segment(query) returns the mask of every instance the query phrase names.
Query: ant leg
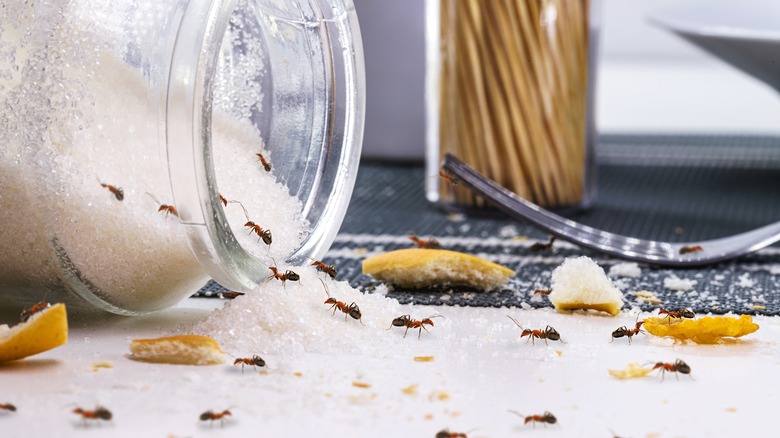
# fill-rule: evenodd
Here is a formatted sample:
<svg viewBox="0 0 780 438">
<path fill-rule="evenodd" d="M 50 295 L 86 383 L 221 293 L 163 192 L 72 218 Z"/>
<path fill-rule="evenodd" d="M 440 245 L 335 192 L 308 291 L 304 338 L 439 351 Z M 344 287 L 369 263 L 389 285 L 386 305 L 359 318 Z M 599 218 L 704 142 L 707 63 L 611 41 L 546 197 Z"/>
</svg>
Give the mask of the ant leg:
<svg viewBox="0 0 780 438">
<path fill-rule="evenodd" d="M 406 327 L 405 333 L 403 337 L 404 338 L 405 338 L 408 332 L 409 328 L 408 324 Z"/>
</svg>

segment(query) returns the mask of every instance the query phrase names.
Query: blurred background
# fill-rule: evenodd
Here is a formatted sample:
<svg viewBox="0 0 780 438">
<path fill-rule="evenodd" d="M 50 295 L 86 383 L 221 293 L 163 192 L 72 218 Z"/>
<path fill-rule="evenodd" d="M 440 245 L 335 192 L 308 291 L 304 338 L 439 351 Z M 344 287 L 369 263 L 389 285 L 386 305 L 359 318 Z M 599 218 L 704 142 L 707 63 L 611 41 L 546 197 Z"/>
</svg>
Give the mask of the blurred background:
<svg viewBox="0 0 780 438">
<path fill-rule="evenodd" d="M 643 134 L 780 135 L 780 98 L 773 89 L 649 22 L 650 16 L 691 3 L 702 3 L 686 0 L 601 0 L 601 34 L 596 97 L 596 125 L 600 134 Z M 361 24 L 367 72 L 367 100 L 366 125 L 363 158 L 421 161 L 424 156 L 425 134 L 425 0 L 395 0 L 388 2 L 373 0 L 354 0 Z M 748 9 L 753 2 L 766 0 L 736 0 Z"/>
</svg>

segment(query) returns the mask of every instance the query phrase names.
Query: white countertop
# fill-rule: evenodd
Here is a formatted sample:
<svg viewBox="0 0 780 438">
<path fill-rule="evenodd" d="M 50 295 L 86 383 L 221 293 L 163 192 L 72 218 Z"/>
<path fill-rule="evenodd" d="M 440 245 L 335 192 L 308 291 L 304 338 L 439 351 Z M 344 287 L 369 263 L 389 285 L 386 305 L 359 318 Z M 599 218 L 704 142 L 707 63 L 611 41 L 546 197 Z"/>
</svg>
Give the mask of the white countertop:
<svg viewBox="0 0 780 438">
<path fill-rule="evenodd" d="M 581 313 L 563 314 L 550 310 L 393 306 L 389 312 L 444 315 L 420 340 L 411 331 L 404 340 L 401 329 L 385 330 L 389 321 L 371 321 L 370 310 L 362 305 L 366 326 L 331 315 L 323 305 L 322 314 L 304 322 L 310 329 L 308 345 L 290 345 L 292 353 L 284 357 L 262 354 L 267 363 L 267 375 L 228 364 L 202 367 L 140 363 L 127 358 L 130 339 L 179 333 L 208 315 L 210 308 L 224 303 L 217 300 L 189 299 L 176 308 L 149 316 L 130 318 L 108 316 L 72 323 L 68 345 L 0 368 L 0 402 L 16 404 L 17 413 L 0 412 L 0 426 L 3 437 L 107 436 L 127 437 L 244 436 L 433 436 L 441 429 L 468 433 L 468 437 L 503 437 L 529 433 L 539 436 L 643 437 L 766 436 L 770 433 L 780 372 L 780 318 L 756 317 L 761 330 L 730 345 L 675 345 L 666 339 L 637 335 L 630 346 L 623 338 L 610 343 L 610 333 L 621 325 L 633 325 L 636 317 L 628 312 L 615 317 Z M 616 380 L 606 370 L 624 368 L 630 362 L 672 361 L 683 358 L 692 367 L 691 377 L 667 374 L 663 382 L 655 373 L 643 379 Z M 556 327 L 565 343 L 527 343 L 519 338 L 520 330 L 505 317 L 509 314 L 530 328 Z M 86 426 L 71 411 L 76 405 L 89 410 L 100 404 L 114 412 L 112 422 Z M 531 415 L 550 411 L 558 418 L 559 425 L 528 427 L 508 409 Z M 231 408 L 233 415 L 223 425 L 198 422 L 201 412 Z M 359 345 L 363 338 L 379 340 L 376 346 L 356 345 L 348 349 L 351 333 Z M 433 362 L 415 362 L 414 356 L 434 356 Z M 110 361 L 114 368 L 93 368 L 95 363 Z M 353 387 L 353 382 L 368 383 L 370 388 Z M 402 392 L 417 384 L 415 395 Z M 320 290 L 311 306 L 320 306 Z M 242 330 L 242 322 L 236 321 L 235 330 Z"/>
</svg>

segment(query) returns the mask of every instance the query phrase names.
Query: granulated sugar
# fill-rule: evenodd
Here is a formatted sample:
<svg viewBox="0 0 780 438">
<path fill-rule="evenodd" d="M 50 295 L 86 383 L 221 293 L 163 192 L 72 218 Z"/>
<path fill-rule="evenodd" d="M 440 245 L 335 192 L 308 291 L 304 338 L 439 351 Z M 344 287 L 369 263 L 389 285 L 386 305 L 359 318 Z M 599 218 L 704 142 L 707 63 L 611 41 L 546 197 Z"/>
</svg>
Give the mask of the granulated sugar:
<svg viewBox="0 0 780 438">
<path fill-rule="evenodd" d="M 697 284 L 697 280 L 689 279 L 682 279 L 674 275 L 664 278 L 663 283 L 665 288 L 677 291 L 687 291 L 692 289 Z"/>
</svg>

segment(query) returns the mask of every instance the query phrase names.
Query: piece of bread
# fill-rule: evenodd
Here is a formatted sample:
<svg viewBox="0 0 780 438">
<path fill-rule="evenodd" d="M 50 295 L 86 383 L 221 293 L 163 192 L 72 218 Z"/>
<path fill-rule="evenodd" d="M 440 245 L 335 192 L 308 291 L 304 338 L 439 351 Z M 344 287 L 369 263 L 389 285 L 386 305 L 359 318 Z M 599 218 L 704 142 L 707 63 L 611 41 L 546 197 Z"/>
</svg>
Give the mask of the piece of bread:
<svg viewBox="0 0 780 438">
<path fill-rule="evenodd" d="M 368 258 L 363 261 L 363 273 L 370 275 L 379 280 L 407 288 L 415 288 L 434 287 L 448 285 L 457 285 L 470 286 L 485 291 L 494 289 L 506 283 L 514 273 L 511 269 L 472 255 L 448 250 L 413 248 L 409 248 L 389 252 Z"/>
<path fill-rule="evenodd" d="M 575 258 L 568 258 L 553 271 L 551 281 L 551 293 L 547 296 L 558 311 L 581 309 L 589 309 L 607 312 L 614 316 L 620 313 L 623 303 L 623 294 L 606 275 L 603 269 L 591 259 L 585 256 Z"/>
<path fill-rule="evenodd" d="M 58 303 L 45 308 L 30 316 L 28 320 L 11 327 L 0 325 L 0 363 L 20 359 L 52 349 L 65 344 L 68 338 L 68 326 L 66 309 L 64 304 Z"/>
<path fill-rule="evenodd" d="M 200 365 L 206 365 L 219 364 L 225 362 L 225 356 L 215 339 L 206 336 L 198 335 L 179 335 L 167 337 L 148 339 L 136 339 L 130 343 L 131 358 L 135 360 L 157 363 Z"/>
</svg>

